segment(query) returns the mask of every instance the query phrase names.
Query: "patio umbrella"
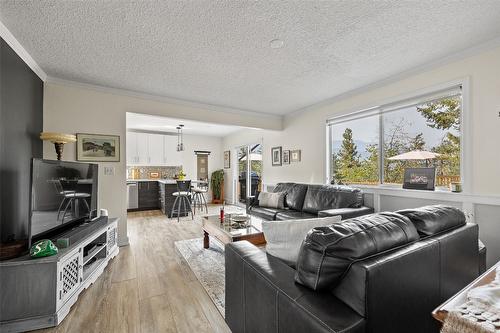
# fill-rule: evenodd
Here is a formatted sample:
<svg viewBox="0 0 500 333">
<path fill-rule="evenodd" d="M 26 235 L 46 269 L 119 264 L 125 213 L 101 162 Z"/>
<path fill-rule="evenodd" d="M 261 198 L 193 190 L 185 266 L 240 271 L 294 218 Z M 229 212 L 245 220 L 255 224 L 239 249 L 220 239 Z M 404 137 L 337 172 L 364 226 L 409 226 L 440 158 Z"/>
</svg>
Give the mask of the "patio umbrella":
<svg viewBox="0 0 500 333">
<path fill-rule="evenodd" d="M 425 160 L 438 158 L 442 155 L 437 153 L 426 151 L 419 150 L 416 150 L 408 152 L 402 154 L 387 158 L 390 160 Z"/>
<path fill-rule="evenodd" d="M 428 160 L 434 159 L 439 157 L 442 155 L 437 153 L 426 151 L 419 150 L 415 150 L 413 151 L 407 152 L 399 155 L 393 156 L 388 158 L 388 160 L 426 160 L 426 165 L 428 165 Z"/>
</svg>

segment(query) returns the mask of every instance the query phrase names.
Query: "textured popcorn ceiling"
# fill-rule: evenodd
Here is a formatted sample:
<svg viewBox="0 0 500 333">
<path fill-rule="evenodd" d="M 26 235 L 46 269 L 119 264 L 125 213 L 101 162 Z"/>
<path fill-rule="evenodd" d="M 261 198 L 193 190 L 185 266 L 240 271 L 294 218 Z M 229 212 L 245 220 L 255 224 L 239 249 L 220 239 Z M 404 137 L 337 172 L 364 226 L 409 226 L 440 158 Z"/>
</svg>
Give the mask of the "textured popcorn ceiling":
<svg viewBox="0 0 500 333">
<path fill-rule="evenodd" d="M 188 120 L 184 120 L 173 118 L 133 113 L 128 112 L 126 116 L 126 123 L 127 129 L 152 131 L 176 133 L 177 131 L 176 127 L 180 124 L 184 124 L 183 133 L 185 134 L 223 137 L 246 128 L 244 127 L 218 124 Z"/>
<path fill-rule="evenodd" d="M 131 90 L 192 101 L 275 114 L 285 114 L 441 58 L 500 36 L 500 0 L 442 1 L 212 1 L 0 1 L 0 19 L 49 76 L 81 82 Z M 283 48 L 272 49 L 268 42 L 276 38 L 284 40 Z"/>
</svg>

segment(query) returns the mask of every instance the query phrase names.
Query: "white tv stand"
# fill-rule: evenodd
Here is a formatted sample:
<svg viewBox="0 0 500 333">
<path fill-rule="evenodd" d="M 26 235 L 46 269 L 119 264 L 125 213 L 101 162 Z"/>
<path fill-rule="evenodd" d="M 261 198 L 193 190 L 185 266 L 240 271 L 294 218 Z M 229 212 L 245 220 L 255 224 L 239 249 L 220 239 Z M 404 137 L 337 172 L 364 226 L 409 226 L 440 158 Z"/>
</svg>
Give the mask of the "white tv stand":
<svg viewBox="0 0 500 333">
<path fill-rule="evenodd" d="M 103 272 L 109 261 L 117 255 L 119 251 L 117 244 L 117 225 L 118 219 L 111 219 L 87 236 L 66 248 L 59 249 L 59 253 L 55 256 L 33 259 L 28 255 L 5 261 L 0 263 L 0 274 L 1 278 L 0 291 L 0 332 L 20 332 L 56 326 L 63 320 L 77 300 L 80 293 L 91 285 Z"/>
</svg>

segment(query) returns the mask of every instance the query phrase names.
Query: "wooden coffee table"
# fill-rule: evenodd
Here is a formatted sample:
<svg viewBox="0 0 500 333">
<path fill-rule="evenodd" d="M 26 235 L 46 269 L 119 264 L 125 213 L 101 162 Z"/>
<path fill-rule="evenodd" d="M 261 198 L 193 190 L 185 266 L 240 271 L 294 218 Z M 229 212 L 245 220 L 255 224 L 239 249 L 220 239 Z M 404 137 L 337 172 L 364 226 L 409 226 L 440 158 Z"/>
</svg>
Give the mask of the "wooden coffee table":
<svg viewBox="0 0 500 333">
<path fill-rule="evenodd" d="M 262 219 L 254 216 L 249 216 L 250 220 L 247 227 L 243 228 L 235 228 L 231 225 L 230 216 L 225 217 L 224 223 L 221 223 L 219 215 L 213 215 L 211 216 L 206 216 L 202 218 L 202 226 L 204 234 L 203 246 L 205 249 L 209 248 L 209 236 L 214 237 L 224 244 L 244 240 L 246 240 L 255 245 L 263 245 L 266 243 L 261 226 Z"/>
</svg>

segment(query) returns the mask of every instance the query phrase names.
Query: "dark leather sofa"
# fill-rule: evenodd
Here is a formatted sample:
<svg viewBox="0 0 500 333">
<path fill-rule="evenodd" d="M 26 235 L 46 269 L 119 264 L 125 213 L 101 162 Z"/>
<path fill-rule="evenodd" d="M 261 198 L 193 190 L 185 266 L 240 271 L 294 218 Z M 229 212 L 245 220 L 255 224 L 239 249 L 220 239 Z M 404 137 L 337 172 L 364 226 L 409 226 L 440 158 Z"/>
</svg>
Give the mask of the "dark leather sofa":
<svg viewBox="0 0 500 333">
<path fill-rule="evenodd" d="M 282 192 L 286 193 L 285 201 L 286 209 L 278 209 L 259 206 L 258 198 L 258 194 L 249 201 L 247 208 L 248 213 L 262 218 L 266 220 L 279 220 L 302 219 L 339 215 L 344 219 L 373 213 L 373 208 L 363 206 L 363 192 L 359 189 L 346 186 L 330 185 L 317 185 L 293 183 L 278 183 L 272 192 Z"/>
<path fill-rule="evenodd" d="M 289 266 L 246 241 L 227 244 L 225 252 L 226 278 L 226 321 L 232 332 L 309 332 L 372 332 L 376 333 L 407 332 L 438 332 L 438 325 L 431 316 L 432 310 L 461 289 L 485 270 L 485 248 L 478 252 L 478 225 L 465 223 L 465 216 L 433 205 L 420 209 L 407 210 L 396 213 L 374 214 L 356 218 L 324 228 L 314 228 L 304 240 L 297 264 L 317 268 L 308 272 L 307 268 L 300 272 Z M 336 281 L 329 280 L 332 273 Z"/>
</svg>

